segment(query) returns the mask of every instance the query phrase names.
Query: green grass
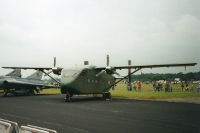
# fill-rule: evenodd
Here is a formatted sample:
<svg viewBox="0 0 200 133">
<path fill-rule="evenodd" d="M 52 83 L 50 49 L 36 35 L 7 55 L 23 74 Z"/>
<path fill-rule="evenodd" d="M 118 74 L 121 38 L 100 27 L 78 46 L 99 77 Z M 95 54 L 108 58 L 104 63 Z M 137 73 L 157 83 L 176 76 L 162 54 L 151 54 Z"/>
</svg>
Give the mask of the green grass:
<svg viewBox="0 0 200 133">
<path fill-rule="evenodd" d="M 54 88 L 50 89 L 43 89 L 41 92 L 40 90 L 40 94 L 61 94 L 60 89 L 57 89 Z"/>
<path fill-rule="evenodd" d="M 163 99 L 180 98 L 185 98 L 200 97 L 200 92 L 199 95 L 196 91 L 196 85 L 194 86 L 194 90 L 191 92 L 183 92 L 182 93 L 180 84 L 173 84 L 172 87 L 173 88 L 173 92 L 164 92 L 164 90 L 160 92 L 154 92 L 154 88 L 153 90 L 152 84 L 143 84 L 142 91 L 143 92 L 138 92 L 134 90 L 132 91 L 127 91 L 127 85 L 125 84 L 119 84 L 115 89 L 110 91 L 113 97 L 133 98 L 138 99 Z M 191 85 L 190 86 L 191 88 Z"/>
</svg>

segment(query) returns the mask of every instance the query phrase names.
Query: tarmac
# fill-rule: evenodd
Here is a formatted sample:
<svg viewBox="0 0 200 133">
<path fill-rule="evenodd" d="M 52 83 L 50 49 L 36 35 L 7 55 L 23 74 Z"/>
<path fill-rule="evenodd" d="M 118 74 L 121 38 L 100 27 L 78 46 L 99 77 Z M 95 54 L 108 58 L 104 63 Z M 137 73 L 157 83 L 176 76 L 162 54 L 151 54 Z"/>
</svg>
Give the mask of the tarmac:
<svg viewBox="0 0 200 133">
<path fill-rule="evenodd" d="M 75 96 L 70 103 L 64 102 L 64 95 L 38 95 L 36 96 L 18 96 L 0 97 L 0 118 L 1 118 L 17 122 L 20 125 L 25 125 L 29 124 L 37 126 L 44 127 L 56 130 L 59 133 L 128 133 L 200 133 L 200 104 L 182 103 L 176 103 L 161 101 L 163 102 L 153 101 L 147 101 L 124 99 L 115 98 L 111 101 L 106 101 L 101 98 L 89 96 Z"/>
</svg>

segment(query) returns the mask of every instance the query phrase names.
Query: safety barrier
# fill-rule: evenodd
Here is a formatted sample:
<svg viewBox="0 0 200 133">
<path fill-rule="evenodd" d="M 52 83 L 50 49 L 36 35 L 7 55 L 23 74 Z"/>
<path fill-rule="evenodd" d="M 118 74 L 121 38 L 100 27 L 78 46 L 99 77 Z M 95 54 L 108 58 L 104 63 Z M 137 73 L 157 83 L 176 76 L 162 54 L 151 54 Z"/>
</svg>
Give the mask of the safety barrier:
<svg viewBox="0 0 200 133">
<path fill-rule="evenodd" d="M 6 122 L 0 121 L 0 132 L 3 133 L 12 133 L 10 132 L 11 128 L 11 124 Z"/>
<path fill-rule="evenodd" d="M 0 118 L 0 133 L 58 133 L 55 130 L 44 128 L 36 126 L 31 125 L 23 126 L 22 126 L 19 128 L 18 124 L 15 122 L 10 121 L 6 120 Z"/>
<path fill-rule="evenodd" d="M 2 119 L 0 119 L 0 133 L 19 133 L 19 131 L 18 124 L 15 122 L 10 121 Z"/>
<path fill-rule="evenodd" d="M 42 130 L 34 128 L 33 128 L 26 126 L 21 126 L 20 131 L 20 133 L 50 133 L 47 131 Z"/>
<path fill-rule="evenodd" d="M 54 130 L 53 130 L 45 128 L 38 127 L 36 126 L 29 125 L 25 126 L 21 126 L 20 131 L 20 133 L 58 133 Z"/>
</svg>

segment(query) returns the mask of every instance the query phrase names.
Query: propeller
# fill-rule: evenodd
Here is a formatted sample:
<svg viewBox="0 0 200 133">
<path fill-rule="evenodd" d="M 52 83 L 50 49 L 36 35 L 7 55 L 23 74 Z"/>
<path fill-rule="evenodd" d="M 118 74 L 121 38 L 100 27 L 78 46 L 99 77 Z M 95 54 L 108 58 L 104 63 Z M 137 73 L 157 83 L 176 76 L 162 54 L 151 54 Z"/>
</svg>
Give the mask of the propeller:
<svg viewBox="0 0 200 133">
<path fill-rule="evenodd" d="M 54 57 L 54 68 L 53 66 L 52 71 L 54 74 L 61 75 L 61 72 L 62 68 L 58 67 L 56 67 L 56 57 Z"/>
<path fill-rule="evenodd" d="M 62 74 L 61 73 L 62 68 L 58 67 L 56 67 L 56 57 L 54 57 L 53 67 L 51 71 L 48 72 L 44 75 L 46 76 L 53 72 L 54 74 L 58 75 Z"/>
<path fill-rule="evenodd" d="M 107 55 L 106 65 L 105 69 L 96 74 L 96 78 L 97 77 L 103 74 L 104 73 L 111 74 L 115 74 L 119 76 L 121 75 L 114 70 L 116 69 L 114 69 L 110 66 L 109 65 L 109 55 Z"/>
</svg>

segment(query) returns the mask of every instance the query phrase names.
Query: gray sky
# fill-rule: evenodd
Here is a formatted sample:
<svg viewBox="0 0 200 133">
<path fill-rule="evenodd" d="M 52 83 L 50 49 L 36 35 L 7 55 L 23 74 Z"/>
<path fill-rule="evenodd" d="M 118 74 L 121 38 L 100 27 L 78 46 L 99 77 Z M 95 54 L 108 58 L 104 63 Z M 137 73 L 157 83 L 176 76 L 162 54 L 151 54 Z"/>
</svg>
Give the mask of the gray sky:
<svg viewBox="0 0 200 133">
<path fill-rule="evenodd" d="M 127 60 L 131 59 L 133 64 L 137 65 L 148 64 L 176 63 L 195 62 L 200 63 L 200 0 L 31 0 L 11 0 L 7 1 L 0 1 L 0 66 L 53 66 L 53 57 L 57 56 L 57 65 L 63 67 L 68 67 L 83 64 L 83 60 L 89 60 L 90 63 L 98 66 L 104 66 L 106 63 L 106 54 L 110 54 L 110 65 L 127 65 Z M 172 68 L 170 69 L 162 69 L 144 70 L 141 72 L 167 72 L 171 73 L 180 72 L 184 72 L 184 68 Z M 187 69 L 187 72 L 194 71 L 200 71 L 200 65 Z M 10 71 L 0 69 L 0 75 Z"/>
</svg>

